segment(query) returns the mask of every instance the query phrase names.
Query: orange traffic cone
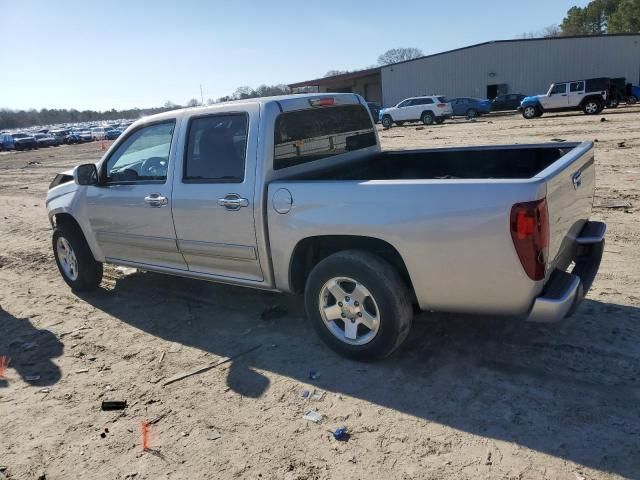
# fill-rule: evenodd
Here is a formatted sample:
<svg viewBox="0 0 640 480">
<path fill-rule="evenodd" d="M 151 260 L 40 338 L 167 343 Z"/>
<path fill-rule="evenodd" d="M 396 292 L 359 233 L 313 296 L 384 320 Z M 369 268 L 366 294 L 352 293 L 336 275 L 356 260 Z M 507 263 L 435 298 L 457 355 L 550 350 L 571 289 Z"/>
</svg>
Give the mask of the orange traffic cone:
<svg viewBox="0 0 640 480">
<path fill-rule="evenodd" d="M 100 147 L 102 151 L 106 151 L 106 149 L 107 149 L 104 141 L 101 142 L 101 147 Z"/>
</svg>

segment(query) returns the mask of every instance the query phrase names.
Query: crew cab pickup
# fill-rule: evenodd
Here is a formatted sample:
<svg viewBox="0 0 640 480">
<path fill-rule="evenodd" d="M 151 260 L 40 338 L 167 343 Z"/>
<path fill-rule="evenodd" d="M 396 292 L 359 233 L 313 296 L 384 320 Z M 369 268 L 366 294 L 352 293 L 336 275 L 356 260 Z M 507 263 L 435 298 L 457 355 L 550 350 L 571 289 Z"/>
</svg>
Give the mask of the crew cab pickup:
<svg viewBox="0 0 640 480">
<path fill-rule="evenodd" d="M 594 148 L 591 142 L 390 151 L 381 151 L 376 130 L 364 99 L 354 94 L 313 94 L 255 99 L 172 111 L 140 119 L 126 130 L 96 164 L 84 164 L 55 177 L 45 200 L 53 230 L 53 253 L 62 278 L 77 292 L 99 287 L 104 262 L 156 272 L 282 292 L 304 293 L 307 315 L 320 336 L 336 351 L 357 359 L 383 358 L 397 348 L 409 333 L 415 307 L 424 310 L 521 317 L 532 321 L 553 322 L 572 314 L 593 282 L 602 254 L 606 225 L 589 220 L 595 185 Z"/>
<path fill-rule="evenodd" d="M 598 114 L 606 107 L 610 85 L 610 78 L 596 78 L 567 82 L 560 82 L 552 84 L 546 94 L 525 97 L 518 109 L 526 120 L 541 116 L 547 112 L 553 112 L 581 110 L 588 115 Z"/>
</svg>

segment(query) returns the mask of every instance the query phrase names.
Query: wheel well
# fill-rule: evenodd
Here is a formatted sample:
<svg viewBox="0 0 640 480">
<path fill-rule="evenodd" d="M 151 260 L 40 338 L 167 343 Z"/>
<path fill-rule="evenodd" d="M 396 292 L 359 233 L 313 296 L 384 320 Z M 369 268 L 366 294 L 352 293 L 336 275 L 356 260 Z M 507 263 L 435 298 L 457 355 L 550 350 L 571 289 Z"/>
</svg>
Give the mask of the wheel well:
<svg viewBox="0 0 640 480">
<path fill-rule="evenodd" d="M 67 213 L 60 213 L 53 216 L 54 226 L 64 225 L 73 228 L 78 229 L 76 230 L 82 233 L 81 228 L 78 223 L 73 216 Z"/>
<path fill-rule="evenodd" d="M 592 95 L 584 98 L 581 103 L 581 106 L 583 106 L 589 101 L 594 100 L 600 104 L 604 103 L 603 102 L 603 98 L 598 95 Z"/>
<path fill-rule="evenodd" d="M 399 252 L 390 244 L 383 240 L 371 237 L 340 235 L 310 237 L 302 240 L 295 247 L 290 261 L 289 274 L 290 285 L 294 292 L 299 293 L 304 291 L 307 278 L 312 269 L 322 260 L 332 254 L 345 250 L 360 250 L 369 252 L 377 255 L 389 262 L 399 273 L 415 297 L 412 283 L 406 266 Z"/>
<path fill-rule="evenodd" d="M 421 118 L 426 114 L 428 113 L 434 117 L 435 119 L 435 115 L 432 111 L 428 110 L 425 110 L 421 113 L 420 118 Z"/>
</svg>

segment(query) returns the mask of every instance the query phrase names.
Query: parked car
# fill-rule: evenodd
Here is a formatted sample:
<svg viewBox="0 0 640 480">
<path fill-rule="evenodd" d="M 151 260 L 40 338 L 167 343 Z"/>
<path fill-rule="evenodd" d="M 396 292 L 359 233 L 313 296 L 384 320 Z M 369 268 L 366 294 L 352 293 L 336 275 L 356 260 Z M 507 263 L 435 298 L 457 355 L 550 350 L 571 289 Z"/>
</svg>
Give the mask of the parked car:
<svg viewBox="0 0 640 480">
<path fill-rule="evenodd" d="M 546 94 L 527 97 L 522 101 L 519 110 L 525 118 L 530 119 L 541 116 L 546 112 L 581 110 L 588 115 L 598 114 L 604 109 L 607 101 L 611 81 L 607 78 L 597 78 L 567 82 L 553 83 Z"/>
<path fill-rule="evenodd" d="M 462 97 L 448 100 L 452 108 L 454 116 L 463 116 L 467 118 L 475 118 L 481 115 L 490 113 L 491 109 L 491 101 L 487 99 L 482 99 L 467 97 Z"/>
<path fill-rule="evenodd" d="M 518 316 L 545 322 L 560 320 L 574 311 L 592 284 L 602 256 L 606 224 L 589 220 L 595 187 L 594 146 L 591 142 L 381 151 L 376 129 L 359 95 L 334 93 L 248 99 L 242 103 L 223 103 L 197 109 L 175 110 L 141 119 L 116 141 L 97 164 L 88 163 L 54 177 L 45 204 L 53 229 L 52 249 L 63 280 L 75 291 L 95 289 L 101 282 L 104 263 L 127 265 L 157 272 L 282 292 L 304 292 L 307 315 L 322 339 L 340 353 L 358 359 L 382 358 L 396 349 L 408 335 L 413 317 L 413 303 L 423 310 Z"/>
<path fill-rule="evenodd" d="M 118 129 L 114 128 L 107 130 L 105 134 L 105 139 L 108 140 L 114 140 L 118 138 L 122 133 L 122 131 Z"/>
<path fill-rule="evenodd" d="M 37 142 L 39 148 L 54 146 L 56 147 L 60 145 L 60 140 L 56 137 L 52 135 L 48 134 L 41 133 L 37 133 L 33 135 Z"/>
<path fill-rule="evenodd" d="M 14 140 L 14 148 L 17 150 L 23 150 L 34 149 L 38 148 L 37 142 L 34 136 L 30 134 L 24 133 L 13 133 L 12 136 Z"/>
<path fill-rule="evenodd" d="M 509 111 L 518 109 L 523 99 L 526 98 L 526 95 L 520 94 L 507 94 L 503 95 L 499 95 L 492 100 L 491 111 Z"/>
<path fill-rule="evenodd" d="M 78 143 L 82 143 L 89 142 L 93 141 L 93 137 L 91 133 L 88 129 L 82 129 L 78 130 L 73 130 L 72 133 L 77 137 L 78 141 Z"/>
<path fill-rule="evenodd" d="M 614 78 L 610 79 L 609 89 L 606 104 L 606 108 L 617 108 L 620 103 L 625 102 L 627 97 L 626 94 L 627 86 L 626 78 L 622 77 L 623 78 Z"/>
<path fill-rule="evenodd" d="M 95 128 L 91 128 L 90 132 L 92 140 L 103 140 L 105 139 L 105 135 L 108 130 L 108 127 L 93 127 Z"/>
<path fill-rule="evenodd" d="M 440 124 L 453 115 L 453 111 L 450 105 L 444 96 L 423 96 L 421 97 L 414 97 L 403 100 L 393 107 L 381 109 L 379 115 L 380 120 L 385 128 L 390 128 L 394 123 L 400 126 L 407 122 L 421 121 L 426 125 L 430 125 L 434 123 Z"/>
<path fill-rule="evenodd" d="M 379 120 L 379 115 L 381 108 L 379 104 L 375 102 L 367 102 L 367 105 L 370 112 L 376 124 Z"/>
<path fill-rule="evenodd" d="M 0 133 L 0 151 L 8 150 L 12 150 L 15 148 L 14 143 L 15 143 L 14 139 L 12 135 L 7 133 Z"/>
</svg>

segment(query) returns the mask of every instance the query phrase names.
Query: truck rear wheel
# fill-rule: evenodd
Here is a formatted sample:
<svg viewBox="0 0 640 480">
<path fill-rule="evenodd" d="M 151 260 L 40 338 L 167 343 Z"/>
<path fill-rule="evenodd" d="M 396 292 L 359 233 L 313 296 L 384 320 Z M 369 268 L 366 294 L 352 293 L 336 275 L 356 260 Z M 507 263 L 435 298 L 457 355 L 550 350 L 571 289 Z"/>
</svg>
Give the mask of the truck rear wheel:
<svg viewBox="0 0 640 480">
<path fill-rule="evenodd" d="M 595 100 L 588 100 L 584 103 L 583 108 L 583 112 L 587 115 L 591 115 L 598 114 L 602 109 L 601 103 Z"/>
<path fill-rule="evenodd" d="M 363 251 L 349 250 L 336 253 L 319 262 L 312 271 L 307 281 L 305 291 L 305 305 L 308 317 L 320 337 L 335 351 L 347 357 L 359 360 L 371 360 L 388 356 L 405 340 L 410 330 L 413 317 L 412 303 L 408 288 L 395 268 L 378 256 Z"/>
<path fill-rule="evenodd" d="M 65 282 L 75 291 L 88 291 L 97 288 L 102 280 L 103 270 L 102 263 L 96 261 L 81 231 L 73 225 L 61 224 L 54 229 L 52 242 L 54 255 L 58 268 Z"/>
</svg>

